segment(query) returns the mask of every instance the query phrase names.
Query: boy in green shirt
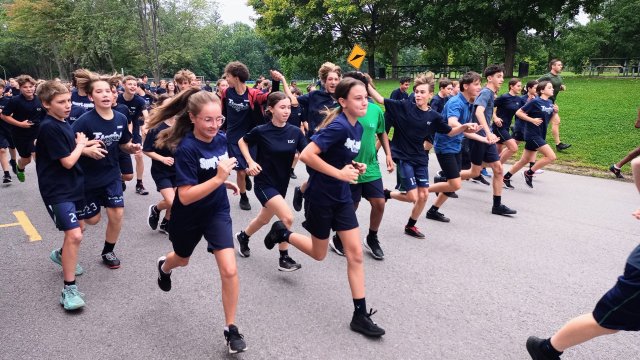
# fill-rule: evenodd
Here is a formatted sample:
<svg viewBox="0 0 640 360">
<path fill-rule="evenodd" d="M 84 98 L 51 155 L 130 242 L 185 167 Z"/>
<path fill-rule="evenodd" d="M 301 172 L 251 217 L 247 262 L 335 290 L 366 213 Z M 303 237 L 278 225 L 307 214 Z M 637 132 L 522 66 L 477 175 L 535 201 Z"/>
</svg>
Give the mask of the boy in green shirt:
<svg viewBox="0 0 640 360">
<path fill-rule="evenodd" d="M 563 68 L 562 62 L 558 59 L 552 59 L 549 64 L 550 72 L 542 76 L 537 82 L 548 81 L 552 83 L 554 91 L 553 95 L 550 99 L 555 105 L 556 103 L 557 97 L 560 91 L 565 91 L 567 87 L 563 84 L 563 80 L 560 74 Z M 556 150 L 560 151 L 568 148 L 572 145 L 561 142 L 559 133 L 560 119 L 559 114 L 557 111 L 551 119 L 552 127 L 552 132 L 556 146 Z"/>
</svg>

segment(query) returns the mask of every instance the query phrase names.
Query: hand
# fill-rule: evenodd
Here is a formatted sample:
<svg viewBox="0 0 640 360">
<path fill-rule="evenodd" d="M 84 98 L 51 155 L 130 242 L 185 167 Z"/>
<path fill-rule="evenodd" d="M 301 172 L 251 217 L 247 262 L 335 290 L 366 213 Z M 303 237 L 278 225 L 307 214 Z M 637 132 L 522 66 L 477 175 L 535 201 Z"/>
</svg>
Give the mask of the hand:
<svg viewBox="0 0 640 360">
<path fill-rule="evenodd" d="M 494 144 L 498 141 L 498 137 L 494 134 L 493 133 L 489 133 L 486 137 L 488 145 L 489 144 Z"/>
<path fill-rule="evenodd" d="M 361 163 L 353 161 L 352 162 L 353 167 L 358 170 L 359 174 L 363 174 L 366 173 L 367 166 L 365 163 Z"/>
<path fill-rule="evenodd" d="M 142 150 L 142 146 L 141 144 L 131 143 L 129 145 L 129 152 L 134 155 L 135 155 L 139 154 Z"/>
<path fill-rule="evenodd" d="M 467 123 L 463 125 L 465 128 L 464 132 L 471 133 L 475 133 L 479 131 L 480 129 L 480 127 L 475 123 Z"/>
<path fill-rule="evenodd" d="M 542 121 L 543 122 L 541 118 L 532 118 L 532 121 L 531 121 L 534 125 L 539 126 L 540 126 L 541 123 L 542 125 Z"/>
<path fill-rule="evenodd" d="M 217 167 L 217 173 L 216 177 L 218 177 L 226 181 L 231 172 L 235 167 L 237 165 L 237 161 L 235 157 L 230 157 L 232 158 L 222 160 L 218 162 Z"/>
<path fill-rule="evenodd" d="M 494 117 L 493 121 L 496 126 L 501 127 L 502 127 L 503 123 L 502 119 L 497 117 Z"/>
<path fill-rule="evenodd" d="M 88 140 L 85 134 L 81 132 L 77 132 L 76 134 L 75 141 L 77 145 L 80 144 L 86 146 Z"/>
<path fill-rule="evenodd" d="M 276 81 L 281 81 L 285 78 L 284 77 L 279 71 L 275 70 L 270 70 L 270 74 L 273 80 Z"/>
<path fill-rule="evenodd" d="M 560 86 L 560 90 L 562 91 L 566 91 L 566 87 L 564 84 Z"/>
<path fill-rule="evenodd" d="M 248 168 L 247 170 L 247 174 L 251 176 L 255 176 L 259 174 L 262 170 L 261 166 L 257 163 L 255 161 L 250 163 Z"/>
<path fill-rule="evenodd" d="M 27 129 L 32 127 L 34 125 L 32 121 L 27 120 L 25 121 L 19 122 L 18 127 Z"/>
<path fill-rule="evenodd" d="M 162 159 L 162 163 L 165 165 L 169 166 L 173 166 L 174 162 L 174 158 L 172 157 L 163 157 Z"/>
<path fill-rule="evenodd" d="M 233 182 L 227 181 L 225 181 L 224 184 L 226 188 L 226 189 L 231 190 L 233 191 L 233 195 L 237 195 L 236 196 L 239 194 L 240 190 L 237 184 Z"/>
<path fill-rule="evenodd" d="M 94 139 L 95 140 L 91 140 L 87 141 L 86 146 L 87 147 L 93 146 L 97 146 L 101 148 L 106 150 L 106 146 L 103 141 Z"/>
<path fill-rule="evenodd" d="M 558 108 L 557 104 L 555 104 L 553 105 L 554 113 L 558 113 L 559 111 L 559 106 Z"/>
<path fill-rule="evenodd" d="M 391 156 L 389 154 L 386 158 L 386 162 L 387 168 L 388 173 L 392 173 L 395 169 L 395 164 L 393 161 Z"/>
<path fill-rule="evenodd" d="M 99 160 L 104 158 L 108 153 L 106 149 L 101 146 L 105 145 L 100 141 L 96 140 L 90 140 L 85 146 L 82 152 L 83 155 L 91 158 L 95 160 Z"/>
<path fill-rule="evenodd" d="M 356 183 L 359 175 L 359 171 L 352 164 L 348 164 L 343 167 L 340 171 L 339 179 L 346 182 L 354 184 Z"/>
</svg>

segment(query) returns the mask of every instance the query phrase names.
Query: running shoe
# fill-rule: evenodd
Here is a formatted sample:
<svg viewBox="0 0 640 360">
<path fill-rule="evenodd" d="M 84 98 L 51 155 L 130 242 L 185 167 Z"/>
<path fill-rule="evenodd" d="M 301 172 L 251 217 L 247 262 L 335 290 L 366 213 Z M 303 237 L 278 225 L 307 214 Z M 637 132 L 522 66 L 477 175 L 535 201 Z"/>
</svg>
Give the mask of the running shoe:
<svg viewBox="0 0 640 360">
<path fill-rule="evenodd" d="M 124 181 L 122 181 L 122 189 L 124 193 L 126 190 L 126 182 Z"/>
<path fill-rule="evenodd" d="M 546 171 L 543 169 L 539 169 L 534 172 L 535 176 L 536 175 L 542 174 Z"/>
<path fill-rule="evenodd" d="M 285 234 L 287 229 L 282 221 L 277 221 L 273 223 L 273 224 L 268 234 L 265 236 L 264 241 L 265 247 L 269 250 L 273 249 L 273 247 L 277 244 L 285 241 Z"/>
<path fill-rule="evenodd" d="M 169 235 L 169 226 L 170 228 L 169 220 L 168 220 L 165 218 L 163 218 L 163 219 L 159 226 L 158 231 L 164 234 Z"/>
<path fill-rule="evenodd" d="M 224 330 L 224 335 L 229 351 L 229 353 L 233 354 L 245 351 L 247 350 L 247 346 L 244 340 L 244 335 L 240 334 L 238 329 L 235 325 L 231 324 L 228 328 L 229 330 Z"/>
<path fill-rule="evenodd" d="M 504 184 L 504 188 L 506 189 L 510 189 L 512 190 L 516 188 L 511 184 L 511 179 L 503 179 Z"/>
<path fill-rule="evenodd" d="M 149 227 L 153 230 L 156 230 L 158 227 L 158 225 L 160 218 L 159 219 L 160 214 L 158 210 L 156 205 L 150 205 L 148 211 L 148 223 Z"/>
<path fill-rule="evenodd" d="M 166 261 L 166 256 L 162 256 L 158 258 L 157 263 L 158 276 L 157 281 L 158 285 L 160 289 L 166 292 L 170 291 L 171 289 L 171 272 L 167 273 L 164 273 L 161 268 L 165 261 Z"/>
<path fill-rule="evenodd" d="M 456 192 L 445 192 L 444 195 L 448 196 L 450 198 L 459 198 L 459 197 Z"/>
<path fill-rule="evenodd" d="M 616 178 L 623 179 L 624 177 L 621 173 L 621 169 L 618 168 L 614 165 L 616 164 L 612 164 L 609 169 L 616 177 Z"/>
<path fill-rule="evenodd" d="M 120 266 L 120 261 L 117 257 L 113 251 L 101 255 L 104 264 L 111 269 L 118 269 Z"/>
<path fill-rule="evenodd" d="M 62 266 L 61 249 L 56 249 L 52 251 L 50 255 L 50 259 L 55 263 L 61 266 Z M 78 276 L 82 275 L 84 271 L 82 267 L 78 264 L 76 264 L 75 271 L 75 275 Z"/>
<path fill-rule="evenodd" d="M 379 327 L 376 323 L 371 320 L 371 316 L 377 312 L 372 309 L 368 313 L 362 314 L 354 311 L 351 323 L 350 324 L 350 328 L 354 331 L 370 337 L 379 337 L 385 334 L 385 330 Z"/>
<path fill-rule="evenodd" d="M 491 174 L 489 174 L 486 168 L 482 168 L 481 173 L 481 175 L 487 177 L 491 177 Z"/>
<path fill-rule="evenodd" d="M 301 268 L 301 264 L 297 263 L 297 262 L 287 255 L 280 257 L 279 262 L 278 270 L 281 271 L 286 272 L 290 272 L 298 270 Z"/>
<path fill-rule="evenodd" d="M 526 348 L 529 354 L 533 360 L 560 360 L 560 356 L 555 356 L 546 354 L 543 350 L 542 346 L 545 340 L 532 336 L 527 339 Z"/>
<path fill-rule="evenodd" d="M 437 211 L 428 210 L 426 213 L 426 218 L 429 219 L 446 223 L 450 222 L 450 219 L 442 214 L 441 212 Z"/>
<path fill-rule="evenodd" d="M 481 175 L 478 176 L 474 178 L 472 178 L 473 182 L 480 183 L 486 185 L 490 185 L 490 183 Z"/>
<path fill-rule="evenodd" d="M 377 260 L 384 260 L 384 253 L 380 246 L 379 241 L 377 235 L 368 235 L 363 241 L 363 245 L 365 249 L 369 251 L 372 257 Z"/>
<path fill-rule="evenodd" d="M 18 170 L 17 169 L 17 164 L 16 160 L 12 159 L 10 159 L 10 165 L 13 172 L 13 173 L 17 175 Z"/>
<path fill-rule="evenodd" d="M 11 185 L 12 181 L 12 179 L 10 175 L 7 175 L 3 176 L 3 182 L 2 182 L 4 186 L 8 186 Z"/>
<path fill-rule="evenodd" d="M 526 170 L 524 173 L 523 171 L 523 176 L 525 180 L 525 183 L 531 188 L 533 188 L 533 175 L 528 175 Z"/>
<path fill-rule="evenodd" d="M 137 185 L 136 186 L 136 193 L 140 195 L 148 195 L 149 193 L 145 188 L 143 184 L 141 183 Z"/>
<path fill-rule="evenodd" d="M 567 144 L 560 142 L 560 143 L 556 145 L 556 150 L 559 151 L 565 150 L 572 146 L 570 145 L 572 144 Z"/>
<path fill-rule="evenodd" d="M 417 227 L 415 226 L 405 226 L 405 230 L 404 231 L 407 235 L 420 239 L 424 239 L 425 237 L 425 235 L 421 233 Z"/>
<path fill-rule="evenodd" d="M 19 168 L 16 174 L 17 178 L 18 178 L 19 182 L 24 182 L 25 180 L 25 174 L 24 170 L 19 170 Z"/>
<path fill-rule="evenodd" d="M 337 233 L 332 237 L 332 238 L 329 243 L 330 248 L 337 254 L 341 256 L 345 256 L 344 253 L 343 245 Z"/>
<path fill-rule="evenodd" d="M 60 304 L 63 305 L 64 309 L 70 311 L 79 309 L 85 306 L 84 295 L 83 293 L 79 292 L 76 285 L 65 285 L 61 293 L 60 300 Z"/>
<path fill-rule="evenodd" d="M 387 189 L 383 189 L 384 197 L 386 203 L 390 198 L 391 200 L 391 191 Z"/>
<path fill-rule="evenodd" d="M 253 187 L 253 184 L 250 176 L 248 175 L 246 175 L 246 189 L 247 191 L 251 191 Z"/>
<path fill-rule="evenodd" d="M 239 201 L 239 206 L 242 210 L 246 210 L 247 211 L 251 210 L 251 205 L 250 205 L 248 197 L 242 197 L 242 195 Z"/>
<path fill-rule="evenodd" d="M 238 253 L 241 257 L 250 257 L 250 249 L 248 245 L 249 243 L 249 238 L 244 231 L 242 231 L 235 234 L 235 239 L 237 243 L 237 245 L 236 249 Z"/>
<path fill-rule="evenodd" d="M 294 169 L 291 169 L 290 172 L 290 178 L 293 179 L 297 179 L 297 175 L 295 174 Z"/>
<path fill-rule="evenodd" d="M 301 211 L 303 203 L 303 194 L 300 187 L 298 186 L 294 188 L 293 202 L 293 206 L 294 210 L 299 211 L 297 212 Z"/>
<path fill-rule="evenodd" d="M 506 205 L 502 204 L 501 205 L 492 207 L 492 214 L 501 215 L 512 215 L 517 214 L 517 211 L 509 208 Z"/>
</svg>

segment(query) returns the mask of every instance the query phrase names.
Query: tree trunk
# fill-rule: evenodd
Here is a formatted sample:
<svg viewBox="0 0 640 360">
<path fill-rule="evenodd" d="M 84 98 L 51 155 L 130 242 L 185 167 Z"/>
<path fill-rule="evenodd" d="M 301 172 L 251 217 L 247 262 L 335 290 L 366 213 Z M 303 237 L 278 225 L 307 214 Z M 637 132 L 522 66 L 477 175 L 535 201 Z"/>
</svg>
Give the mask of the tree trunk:
<svg viewBox="0 0 640 360">
<path fill-rule="evenodd" d="M 504 64 L 505 72 L 504 74 L 505 78 L 509 77 L 513 77 L 513 73 L 515 62 L 515 54 L 517 46 L 517 32 L 514 26 L 511 26 L 510 24 L 502 28 L 502 32 L 505 45 L 504 49 L 505 53 Z"/>
<path fill-rule="evenodd" d="M 66 80 L 67 79 L 67 75 L 65 71 L 64 72 L 65 69 L 63 61 L 60 57 L 59 55 L 58 48 L 57 44 L 53 43 L 52 44 L 52 50 L 54 57 L 54 59 L 58 69 L 59 76 L 62 80 Z"/>
<path fill-rule="evenodd" d="M 392 74 L 391 74 L 393 79 L 398 79 L 398 70 L 397 70 L 399 55 L 399 50 L 397 46 L 392 49 L 391 59 L 392 63 Z"/>
<path fill-rule="evenodd" d="M 159 53 L 157 37 L 159 23 L 158 14 L 159 2 L 156 0 L 152 0 L 150 3 L 152 7 L 151 11 L 152 27 L 152 42 L 154 53 L 154 59 L 153 76 L 156 82 L 159 82 L 160 78 L 160 72 Z"/>
</svg>

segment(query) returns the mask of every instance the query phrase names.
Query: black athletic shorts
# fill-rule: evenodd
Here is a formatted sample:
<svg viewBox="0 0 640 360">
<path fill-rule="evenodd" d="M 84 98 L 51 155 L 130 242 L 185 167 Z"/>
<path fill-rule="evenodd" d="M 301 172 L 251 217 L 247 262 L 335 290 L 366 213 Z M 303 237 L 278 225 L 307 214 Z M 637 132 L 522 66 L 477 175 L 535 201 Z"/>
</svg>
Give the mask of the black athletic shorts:
<svg viewBox="0 0 640 360">
<path fill-rule="evenodd" d="M 615 286 L 604 295 L 597 304 L 593 312 L 593 316 L 599 325 L 605 328 L 614 330 L 635 331 L 640 331 L 640 269 L 637 268 L 627 263 L 623 275 L 619 277 Z"/>
<path fill-rule="evenodd" d="M 488 144 L 474 140 L 470 140 L 470 159 L 471 163 L 477 166 L 480 166 L 484 163 L 491 163 L 501 160 L 495 144 Z"/>
<path fill-rule="evenodd" d="M 462 162 L 462 158 L 461 153 L 448 153 L 446 154 L 436 153 L 436 156 L 440 165 L 444 177 L 448 180 L 454 179 L 460 177 L 460 173 Z"/>
<path fill-rule="evenodd" d="M 344 231 L 353 229 L 359 226 L 356 215 L 354 205 L 352 202 L 334 204 L 329 206 L 317 205 L 307 199 L 305 202 L 305 220 L 302 224 L 305 229 L 313 236 L 321 240 L 329 239 L 332 230 L 337 231 Z"/>
</svg>

